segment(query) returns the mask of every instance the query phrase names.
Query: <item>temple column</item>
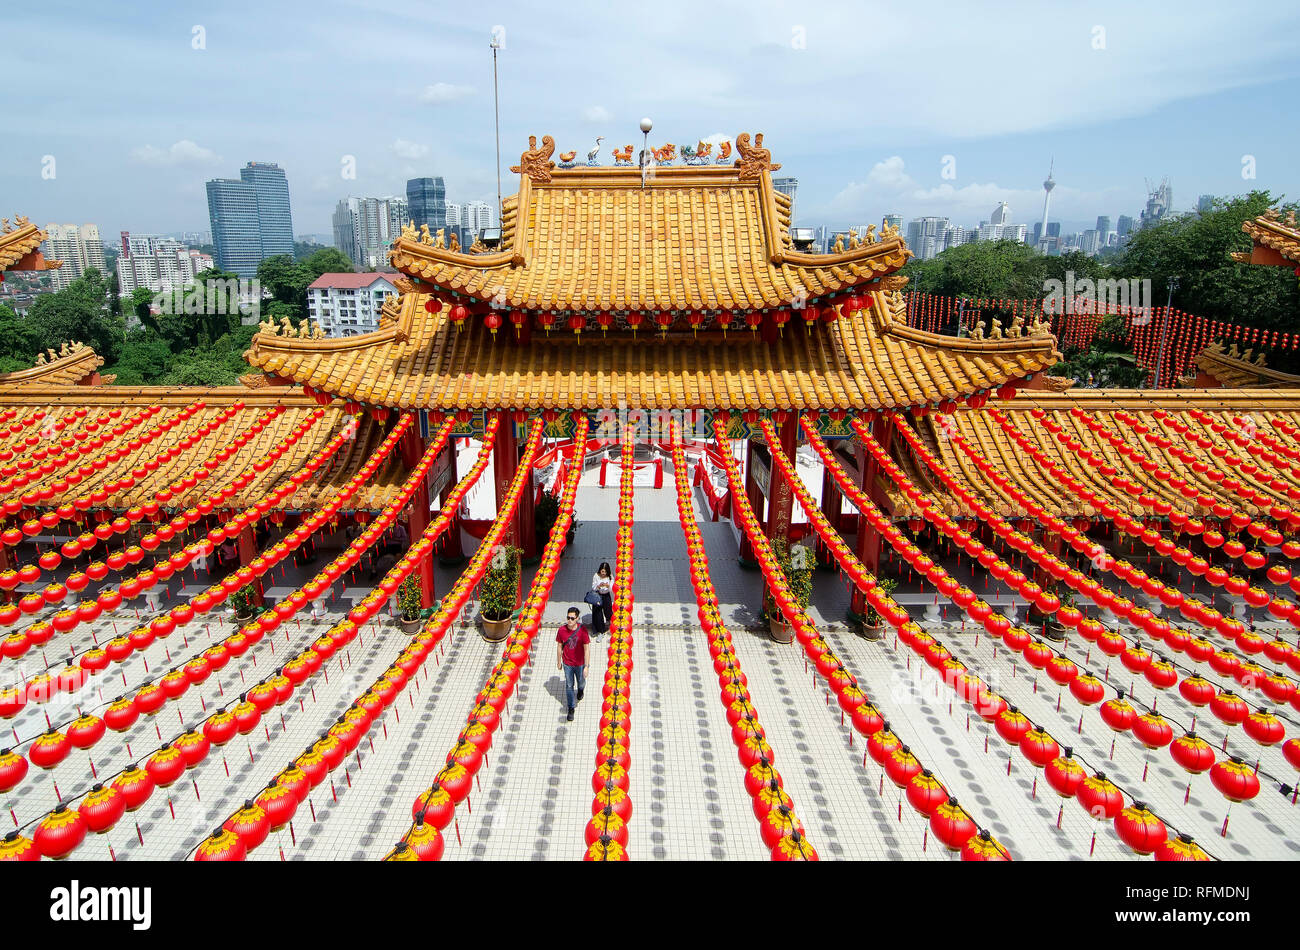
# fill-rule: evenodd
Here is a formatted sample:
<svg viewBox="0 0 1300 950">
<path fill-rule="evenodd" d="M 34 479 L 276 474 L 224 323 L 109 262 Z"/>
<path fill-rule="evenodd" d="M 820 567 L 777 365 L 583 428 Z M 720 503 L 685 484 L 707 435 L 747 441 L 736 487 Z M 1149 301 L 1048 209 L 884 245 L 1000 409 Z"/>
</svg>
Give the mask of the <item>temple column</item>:
<svg viewBox="0 0 1300 950">
<path fill-rule="evenodd" d="M 769 540 L 788 539 L 792 522 L 793 500 L 793 491 L 781 468 L 773 462 L 770 477 L 769 499 L 770 503 L 765 533 Z M 796 459 L 798 423 L 792 412 L 778 430 L 779 449 L 793 465 L 797 464 Z M 778 447 L 769 447 L 774 457 Z"/>
<path fill-rule="evenodd" d="M 453 522 L 442 538 L 440 559 L 445 563 L 456 564 L 465 560 L 461 536 L 462 528 L 459 512 L 453 515 Z M 453 435 L 448 441 L 448 444 L 444 451 L 449 453 L 448 465 L 449 469 L 448 479 L 440 494 L 438 509 L 444 507 L 459 480 L 456 444 L 456 439 Z"/>
<path fill-rule="evenodd" d="M 879 574 L 881 540 L 879 534 L 872 526 L 864 514 L 860 512 L 855 553 L 864 566 L 874 575 Z M 876 486 L 878 466 L 873 456 L 859 447 L 858 456 L 861 479 L 860 487 L 869 499 L 878 504 L 882 500 Z M 892 421 L 877 418 L 871 422 L 872 435 L 879 443 L 887 448 L 892 437 Z M 865 595 L 855 587 L 851 595 L 850 614 L 858 616 L 865 615 L 867 603 Z"/>
<path fill-rule="evenodd" d="M 257 556 L 256 537 L 255 525 L 246 525 L 240 532 L 237 543 L 238 554 L 241 566 L 249 566 Z M 249 586 L 252 588 L 252 601 L 257 607 L 261 607 L 264 603 L 261 578 L 255 578 Z"/>
<path fill-rule="evenodd" d="M 497 512 L 501 511 L 501 506 L 517 471 L 519 462 L 519 446 L 511 412 L 501 411 L 502 423 L 498 429 L 493 456 Z M 516 515 L 507 529 L 503 540 L 504 544 L 519 546 L 524 558 L 536 557 L 536 540 L 533 525 L 534 500 L 532 481 L 528 480 L 517 507 Z"/>
<path fill-rule="evenodd" d="M 829 524 L 836 532 L 840 532 L 840 524 L 842 512 L 842 496 L 828 466 L 823 466 L 823 481 L 820 507 Z M 818 540 L 817 546 L 819 563 L 833 565 L 834 561 L 829 549 L 825 544 Z"/>
<path fill-rule="evenodd" d="M 426 479 L 417 488 L 407 506 L 408 522 L 407 527 L 409 541 L 413 542 L 421 536 L 429 524 L 429 509 L 428 484 Z M 401 443 L 400 447 L 403 464 L 409 472 L 418 465 L 426 449 L 426 443 L 415 426 L 408 430 Z M 422 606 L 426 608 L 433 606 L 436 602 L 432 558 L 431 554 L 419 559 L 418 570 Z"/>
<path fill-rule="evenodd" d="M 746 439 L 745 491 L 750 506 L 760 524 L 766 524 L 764 516 L 764 506 L 765 500 L 762 490 L 755 477 L 754 445 L 752 439 Z M 739 558 L 742 564 L 754 567 L 757 560 L 747 536 L 741 531 Z"/>
</svg>

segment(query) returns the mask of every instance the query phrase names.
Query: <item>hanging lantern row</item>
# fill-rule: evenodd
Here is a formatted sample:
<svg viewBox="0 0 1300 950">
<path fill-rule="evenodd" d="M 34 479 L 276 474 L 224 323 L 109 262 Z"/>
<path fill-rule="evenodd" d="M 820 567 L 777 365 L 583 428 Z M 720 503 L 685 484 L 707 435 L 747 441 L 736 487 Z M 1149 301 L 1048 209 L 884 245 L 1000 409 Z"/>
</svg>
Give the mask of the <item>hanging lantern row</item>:
<svg viewBox="0 0 1300 950">
<path fill-rule="evenodd" d="M 325 572 L 299 590 L 216 645 L 183 662 L 156 681 L 140 688 L 132 698 L 121 696 L 108 705 L 102 717 L 86 713 L 63 732 L 53 728 L 33 742 L 27 757 L 41 768 L 54 768 L 74 748 L 89 748 L 104 736 L 106 727 L 118 733 L 130 728 L 141 714 L 154 715 L 170 699 L 179 699 L 191 685 L 197 684 L 296 615 L 302 607 L 323 595 L 338 577 L 356 564 L 362 554 L 378 541 L 421 483 L 413 474 L 378 522 L 352 543 L 347 551 L 328 565 Z M 133 649 L 145 649 L 156 637 L 163 638 L 195 618 L 195 603 L 203 612 L 217 605 L 240 584 L 219 584 L 127 636 L 123 651 L 108 656 L 119 661 Z M 253 688 L 230 713 L 223 706 L 201 729 L 206 741 L 222 746 L 237 730 L 244 734 L 256 726 L 260 713 L 254 715 L 264 694 L 269 704 L 275 698 L 259 688 Z M 306 679 L 334 649 L 318 641 L 310 650 L 285 664 L 280 671 L 294 686 Z M 378 452 L 347 487 L 354 490 L 372 476 L 385 459 Z M 295 548 L 320 525 L 309 521 L 299 528 L 285 554 Z M 437 452 L 428 455 L 429 463 L 417 469 L 424 475 Z M 400 432 L 386 449 L 390 452 L 400 439 Z M 353 618 L 353 636 L 358 625 Z M 162 761 L 173 761 L 168 755 Z"/>
<path fill-rule="evenodd" d="M 765 733 L 745 686 L 744 676 L 730 635 L 720 615 L 717 595 L 709 573 L 707 556 L 690 497 L 691 487 L 683 448 L 674 424 L 670 437 L 680 526 L 686 539 L 699 620 L 707 637 L 734 741 L 740 750 L 742 766 L 746 766 L 746 788 L 749 792 L 762 837 L 774 860 L 818 860 L 816 852 L 806 838 L 802 824 L 795 815 L 793 803 L 769 757 L 766 763 L 762 759 L 762 746 L 755 750 L 755 739 L 765 742 Z"/>
<path fill-rule="evenodd" d="M 111 570 L 118 571 L 143 559 L 145 550 L 152 551 L 188 529 L 213 510 L 215 505 L 231 497 L 257 477 L 259 464 L 264 468 L 305 435 L 317 420 L 314 414 L 292 430 L 265 456 L 195 507 L 187 509 L 141 539 L 141 545 L 108 555 L 107 563 L 93 561 L 84 572 L 75 572 L 67 578 L 66 584 L 50 584 L 43 591 L 24 596 L 17 603 L 0 606 L 0 624 L 12 625 L 24 614 L 34 613 L 47 604 L 61 603 L 70 591 L 77 592 L 85 589 L 90 580 L 103 580 Z M 60 632 L 68 632 L 82 623 L 94 620 L 103 612 L 110 612 L 185 567 L 196 557 L 205 556 L 226 537 L 225 527 L 209 533 L 206 539 L 188 545 L 112 589 L 102 590 L 94 601 L 82 601 L 75 607 L 60 608 L 48 621 Z M 317 469 L 309 465 L 257 503 L 255 509 L 231 520 L 240 526 L 230 533 L 237 535 L 239 528 L 256 521 L 282 499 L 292 494 Z M 0 655 L 20 656 L 31 646 L 43 643 L 33 641 L 30 628 L 0 640 Z M 22 571 L 0 575 L 0 587 L 10 587 L 13 580 L 23 580 Z M 342 446 L 342 441 L 332 441 L 323 456 L 325 460 Z"/>
<path fill-rule="evenodd" d="M 71 428 L 89 413 L 84 407 L 69 412 L 61 418 L 47 423 L 37 433 L 33 432 L 20 439 L 0 442 L 0 477 L 11 477 L 22 471 L 28 471 L 45 461 L 60 448 L 67 450 L 91 438 L 101 428 L 109 425 L 114 417 L 104 412 L 80 428 Z M 0 441 L 7 434 L 21 435 L 22 430 L 47 417 L 45 412 L 41 411 L 25 420 L 0 430 Z M 31 459 L 24 458 L 30 451 Z"/>
<path fill-rule="evenodd" d="M 562 492 L 556 526 L 549 539 L 514 631 L 506 640 L 504 652 L 475 701 L 469 717 L 430 788 L 415 800 L 412 807 L 413 825 L 384 860 L 439 860 L 444 850 L 442 832 L 455 820 L 455 807 L 467 798 L 474 778 L 483 765 L 506 704 L 529 657 L 533 639 L 539 628 L 564 546 L 567 529 L 572 522 L 572 506 L 582 471 L 578 465 L 567 476 Z M 484 440 L 476 466 L 479 472 L 486 469 L 496 430 Z M 459 502 L 451 499 L 443 511 L 456 512 Z M 585 419 L 578 422 L 580 436 L 585 438 Z M 438 640 L 445 632 L 445 625 L 437 634 Z M 489 425 L 500 424 L 495 416 Z M 428 635 L 432 624 L 424 629 Z"/>
<path fill-rule="evenodd" d="M 232 709 L 222 708 L 207 718 L 200 729 L 188 731 L 150 755 L 142 770 L 133 764 L 106 786 L 95 785 L 78 810 L 92 830 L 107 831 L 122 815 L 104 806 L 104 799 L 122 802 L 122 810 L 134 810 L 146 802 L 154 787 L 168 787 L 205 758 L 213 745 L 222 746 L 238 734 L 248 734 L 272 707 L 286 703 L 297 687 L 318 671 L 326 659 L 357 637 L 358 625 L 350 620 L 340 623 L 270 677 L 246 692 Z M 347 739 L 354 735 L 359 742 L 361 731 L 356 724 L 365 714 L 356 708 L 340 719 L 340 728 L 332 731 L 306 755 L 302 756 L 197 848 L 196 860 L 228 860 L 241 857 L 289 821 L 310 790 L 324 778 L 328 760 L 337 765 L 348 751 Z M 50 857 L 65 857 L 81 841 L 68 839 L 64 831 L 63 805 L 39 824 L 33 839 L 40 853 Z M 270 611 L 221 643 L 230 655 L 240 656 L 281 621 Z M 163 701 L 143 703 L 137 694 L 134 708 L 122 709 L 112 728 L 127 729 L 138 715 L 155 713 Z M 396 695 L 405 674 L 396 665 L 381 677 L 387 685 L 372 687 L 385 695 Z M 403 486 L 404 500 L 385 513 L 394 518 L 427 473 L 427 464 Z M 356 558 L 379 539 L 379 534 L 358 539 L 343 559 Z M 43 753 L 38 764 L 49 767 Z M 307 600 L 292 601 L 296 609 Z M 37 761 L 35 744 L 31 756 Z M 121 699 L 113 707 L 125 705 Z"/>
<path fill-rule="evenodd" d="M 449 626 L 449 617 L 436 632 L 428 625 L 380 676 L 319 739 L 295 760 L 295 766 L 306 774 L 313 785 L 319 783 L 353 751 L 437 645 Z M 440 515 L 387 573 L 377 587 L 352 610 L 344 624 L 355 634 L 431 553 L 438 538 L 454 517 L 459 500 L 485 469 L 483 457 L 458 485 L 455 499 L 449 498 Z M 240 860 L 266 838 L 264 826 L 274 823 L 272 808 L 281 807 L 282 824 L 293 814 L 280 794 L 264 792 L 233 815 L 199 847 L 195 860 Z M 435 441 L 407 480 L 400 498 L 385 508 L 379 519 L 357 540 L 365 542 L 362 552 L 380 538 L 408 503 L 453 431 L 450 421 L 440 429 Z M 428 828 L 414 843 L 426 851 L 441 853 L 441 835 Z M 224 835 L 235 834 L 242 849 Z"/>
<path fill-rule="evenodd" d="M 1234 533 L 1246 528 L 1252 537 L 1267 544 L 1281 545 L 1282 533 L 1264 522 L 1256 521 L 1210 494 L 1204 492 L 1151 459 L 1131 448 L 1123 438 L 1112 433 L 1101 423 L 1075 406 L 1070 412 L 1088 428 L 1152 474 L 1162 484 L 1167 484 L 1188 499 L 1205 508 L 1218 518 L 1229 522 Z M 1189 529 L 1190 516 L 1173 510 L 1169 503 L 1146 492 L 1141 485 L 1117 474 L 1116 468 L 1064 435 L 1061 426 L 1049 420 L 1042 423 L 1069 449 L 1097 465 L 1102 474 L 1110 477 L 1113 485 L 1137 499 L 1140 504 L 1163 517 L 1169 517 L 1173 528 L 1190 533 L 1200 533 Z M 1270 496 L 1258 492 L 1233 477 L 1218 477 L 1218 487 L 1235 493 L 1254 504 L 1289 530 L 1300 530 L 1300 514 L 1274 502 Z M 1211 468 L 1204 460 L 1204 454 L 1184 451 L 1175 446 L 1164 446 L 1169 440 L 1149 432 L 1144 438 L 1156 441 L 1197 473 L 1204 474 Z M 1253 568 L 1263 566 L 1263 554 L 1248 550 L 1238 542 L 1230 542 L 1236 549 L 1225 548 L 1225 553 L 1236 559 L 1256 558 L 1257 563 L 1246 565 Z M 1115 416 L 1135 429 L 1145 431 L 1149 428 L 1129 414 L 1116 411 Z M 1286 490 L 1289 483 L 1277 478 L 1268 486 L 1276 490 Z M 1237 459 L 1239 469 L 1243 474 L 1252 474 L 1259 469 L 1247 462 L 1248 473 L 1241 467 L 1241 460 Z M 1300 544 L 1296 544 L 1289 556 L 1300 557 Z M 1166 421 L 1166 414 L 1157 409 L 1160 421 Z M 1169 424 L 1183 426 L 1175 420 L 1169 420 Z M 1300 499 L 1300 488 L 1295 488 L 1296 497 Z"/>
<path fill-rule="evenodd" d="M 1148 528 L 1137 532 L 1138 525 L 1037 450 L 1021 432 L 995 409 L 990 414 L 1025 451 L 1038 452 L 1038 459 L 1071 493 L 1099 509 L 1104 517 L 1114 521 L 1123 530 L 1127 529 L 1163 556 L 1169 557 L 1195 575 L 1204 575 L 1210 583 L 1246 600 L 1252 606 L 1267 607 L 1272 615 L 1300 626 L 1296 605 L 1280 597 L 1275 597 L 1258 588 L 1252 588 L 1244 579 L 1231 577 L 1224 569 L 1210 566 L 1207 561 L 1161 537 L 1157 528 Z M 1177 608 L 1190 619 L 1196 619 L 1231 636 L 1236 636 L 1245 628 L 1240 622 L 1221 617 L 1217 610 L 1175 589 L 1153 581 L 1153 595 Z M 1274 571 L 1272 575 L 1279 583 L 1283 580 L 1293 581 L 1289 569 Z M 1205 531 L 1207 543 L 1213 546 L 1225 544 L 1221 536 L 1209 537 Z M 1194 533 L 1202 533 L 1202 526 L 1188 521 L 1184 526 Z M 1293 585 L 1292 589 L 1300 593 L 1300 585 Z"/>
<path fill-rule="evenodd" d="M 786 579 L 747 501 L 738 468 L 725 443 L 726 413 L 715 415 L 715 435 L 732 495 L 735 514 L 758 559 L 771 593 L 807 656 L 834 691 L 841 709 L 849 716 L 856 730 L 867 737 L 868 751 L 900 789 L 909 789 L 913 782 L 926 787 L 908 795 L 909 803 L 929 821 L 929 831 L 951 851 L 961 851 L 964 860 L 987 860 L 993 853 L 1009 859 L 1006 849 L 995 842 L 988 848 L 974 821 L 955 799 L 942 797 L 942 784 L 929 775 L 922 778 L 922 764 L 894 733 L 851 674 L 826 643 L 791 594 Z M 908 611 L 879 589 L 874 579 L 841 543 L 831 548 L 838 556 L 846 553 L 851 572 L 862 577 L 860 585 L 882 616 L 896 627 L 909 622 Z M 811 501 L 807 511 L 814 524 L 829 525 L 811 513 L 819 510 Z M 780 454 L 779 443 L 771 442 L 774 460 Z M 805 419 L 805 431 L 811 427 L 815 437 L 815 425 Z M 865 514 L 873 510 L 869 505 L 858 508 Z M 826 446 L 819 438 L 813 444 Z"/>
<path fill-rule="evenodd" d="M 121 424 L 112 427 L 107 435 L 102 434 L 87 439 L 81 446 L 59 446 L 65 450 L 51 459 L 47 458 L 38 465 L 23 465 L 24 459 L 18 464 L 0 466 L 0 495 L 6 495 L 23 488 L 37 479 L 52 475 L 78 459 L 87 457 L 107 446 L 162 410 L 161 406 L 154 405 L 147 407 Z M 202 408 L 203 403 L 199 402 L 181 410 L 165 425 L 170 428 Z M 114 447 L 96 468 L 101 469 L 126 454 Z M 66 476 L 69 485 L 75 485 L 92 473 L 79 470 Z M 37 500 L 49 500 L 34 493 L 27 493 Z M 119 409 L 108 413 L 114 419 L 121 413 Z M 14 513 L 6 508 L 6 514 Z"/>
<path fill-rule="evenodd" d="M 44 571 L 54 570 L 66 559 L 74 559 L 117 534 L 123 534 L 144 518 L 156 519 L 161 509 L 160 504 L 171 500 L 173 496 L 192 489 L 211 476 L 213 470 L 249 441 L 282 411 L 284 407 L 274 407 L 249 429 L 235 438 L 232 443 L 141 505 L 132 506 L 122 515 L 110 522 L 106 519 L 93 530 L 64 543 L 56 550 L 48 550 L 38 558 L 38 565 L 28 565 L 0 573 L 0 589 L 11 590 L 20 583 L 35 583 Z M 179 443 L 144 462 L 134 473 L 104 484 L 87 496 L 83 496 L 24 523 L 21 529 L 8 528 L 0 536 L 6 544 L 17 544 L 24 535 L 35 536 L 43 530 L 53 529 L 62 520 L 80 520 L 82 511 L 93 505 L 104 505 L 111 495 L 125 491 L 135 484 L 136 480 L 170 461 L 219 428 L 238 411 L 231 408 Z M 141 545 L 152 552 L 158 545 L 156 535 L 150 534 L 141 539 Z M 43 595 L 46 603 L 55 603 L 49 597 L 49 589 Z M 153 435 L 147 434 L 141 441 L 146 445 Z M 212 503 L 206 499 L 199 505 L 207 505 L 210 513 Z"/>
<path fill-rule="evenodd" d="M 591 781 L 593 793 L 592 816 L 584 832 L 584 861 L 629 861 L 627 828 L 631 817 L 630 780 L 631 677 L 633 666 L 632 612 L 635 556 L 633 531 L 634 517 L 633 495 L 635 468 L 628 462 L 634 455 L 634 429 L 625 426 L 622 436 L 620 457 L 624 463 L 621 471 L 613 587 L 613 600 L 609 625 L 610 638 L 602 695 L 601 729 L 597 741 L 596 765 Z"/>
<path fill-rule="evenodd" d="M 1143 609 L 1121 603 L 1110 591 L 1080 574 L 1025 536 L 1018 533 L 957 482 L 904 423 L 898 429 L 916 453 L 952 493 L 974 510 L 1006 544 L 1029 555 L 1043 570 L 1093 599 L 1101 607 L 1122 613 L 1157 639 L 1170 637 L 1171 625 Z M 1061 623 L 1078 629 L 1083 638 L 1095 642 L 1109 656 L 1119 656 L 1129 672 L 1143 673 L 1156 689 L 1166 689 L 1178 682 L 1175 666 L 1094 620 L 1085 620 L 1077 609 L 1069 607 L 1056 610 Z M 1016 587 L 1010 568 L 981 544 L 941 515 L 931 516 L 929 509 L 926 516 L 997 579 Z M 1053 652 L 1044 646 L 1045 654 L 1036 663 L 1027 636 L 1010 630 L 1004 617 L 994 622 L 996 629 L 988 625 L 992 615 L 984 621 L 991 635 L 1001 636 L 1013 650 L 1024 653 L 1029 664 L 1043 669 Z M 1280 719 L 1261 711 L 1259 722 L 1252 722 L 1246 733 L 1265 746 L 1282 740 Z M 1283 699 L 1295 697 L 1296 684 L 1281 676 L 1267 686 L 1271 694 Z M 1057 533 L 1074 534 L 1074 529 L 1046 515 L 1042 522 Z M 1100 700 L 1103 693 L 1095 676 L 1085 681 L 1092 703 Z M 1059 671 L 1063 682 L 1072 682 L 1079 672 L 1071 661 Z M 1165 640 L 1175 650 L 1187 649 L 1189 638 L 1179 630 L 1180 637 Z M 904 477 L 894 479 L 910 495 L 916 488 Z M 1038 587 L 1026 594 L 1030 581 L 1020 584 L 1021 591 L 1029 600 Z M 1244 702 L 1239 720 L 1224 719 L 1230 726 L 1247 717 Z M 1254 685 L 1255 679 L 1242 676 L 1237 681 Z M 1071 691 L 1082 700 L 1081 687 Z M 1037 602 L 1040 610 L 1046 611 L 1040 596 Z"/>
<path fill-rule="evenodd" d="M 1056 683 L 1069 686 L 1073 696 L 1087 706 L 1101 701 L 1105 693 L 1100 679 L 1080 671 L 1076 665 L 1039 641 L 1031 643 L 1030 634 L 1012 627 L 1007 618 L 994 614 L 966 588 L 960 588 L 946 572 L 899 535 L 836 464 L 832 472 L 844 493 L 858 504 L 858 495 L 865 506 L 860 508 L 910 564 L 923 573 L 939 591 L 965 610 L 972 620 L 982 624 L 991 636 L 1000 637 L 1012 650 L 1023 653 L 1031 667 L 1045 668 Z M 977 712 L 986 719 L 1002 718 L 1000 732 L 1005 738 L 1014 724 L 1020 732 L 1007 741 L 1017 741 L 1031 727 L 1027 720 L 1013 709 L 1008 720 L 1005 702 L 963 672 L 966 668 L 915 624 L 908 632 L 900 631 L 899 637 L 948 678 L 950 670 L 955 678 L 951 685 L 968 697 L 978 697 Z M 1102 706 L 1102 717 L 1113 730 L 1126 731 L 1131 728 L 1149 748 L 1169 744 L 1173 732 L 1163 718 L 1152 714 L 1140 718 L 1120 693 L 1118 698 Z M 995 558 L 989 563 L 983 545 L 966 535 L 968 552 L 994 573 L 1000 566 L 1005 574 L 1007 565 Z M 1135 646 L 1125 655 L 1125 666 L 1131 669 L 1144 669 L 1153 665 L 1151 655 Z M 1075 621 L 1082 635 L 1091 640 L 1108 635 L 1097 620 Z M 900 474 L 880 448 L 876 459 L 897 482 Z M 827 465 L 835 464 L 824 444 L 811 433 L 809 437 Z M 1119 643 L 1110 655 L 1124 652 L 1127 642 L 1116 634 L 1111 634 Z M 961 543 L 956 525 L 948 521 L 950 537 Z M 938 515 L 930 519 L 943 529 L 945 516 Z M 927 518 L 934 514 L 927 508 Z"/>
<path fill-rule="evenodd" d="M 917 456 L 1001 538 L 1018 551 L 1026 553 L 1045 570 L 1089 598 L 1099 607 L 1132 621 L 1152 637 L 1165 641 L 1177 652 L 1185 651 L 1201 661 L 1215 653 L 1208 641 L 1189 645 L 1190 635 L 1072 569 L 1030 539 L 1014 532 L 1009 523 L 995 515 L 953 477 L 923 445 L 907 426 L 899 428 Z M 1279 637 L 1270 642 L 1250 631 L 1242 622 L 1221 613 L 1123 561 L 1117 561 L 1091 541 L 1079 529 L 1040 510 L 1038 518 L 1043 527 L 1069 543 L 1076 550 L 1089 555 L 1098 569 L 1108 571 L 1151 597 L 1158 597 L 1165 606 L 1179 609 L 1184 615 L 1236 642 L 1243 651 L 1252 654 L 1264 653 L 1275 662 L 1287 662 L 1300 671 L 1300 652 Z M 1269 675 L 1257 669 L 1234 672 L 1241 683 L 1249 680 L 1278 703 L 1294 697 L 1297 685 L 1278 673 Z M 1026 494 L 997 472 L 993 465 L 959 436 L 950 440 L 1020 505 L 1034 505 Z M 1190 551 L 1176 548 L 1170 553 L 1176 564 L 1189 567 L 1195 575 L 1206 573 L 1192 565 Z M 1077 626 L 1082 615 L 1072 608 L 1063 608 L 1058 617 L 1069 626 Z M 992 572 L 994 556 L 980 553 L 981 562 Z M 994 576 L 1001 580 L 1008 570 L 1005 566 Z"/>
</svg>

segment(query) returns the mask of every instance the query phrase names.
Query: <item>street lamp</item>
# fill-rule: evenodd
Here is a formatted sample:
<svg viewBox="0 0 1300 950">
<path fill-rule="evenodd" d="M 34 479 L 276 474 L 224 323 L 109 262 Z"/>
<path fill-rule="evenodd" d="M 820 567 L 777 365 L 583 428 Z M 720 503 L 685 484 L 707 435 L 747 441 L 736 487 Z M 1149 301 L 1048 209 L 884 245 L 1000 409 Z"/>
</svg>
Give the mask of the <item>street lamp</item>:
<svg viewBox="0 0 1300 950">
<path fill-rule="evenodd" d="M 1154 388 L 1159 389 L 1165 352 L 1165 348 L 1170 320 L 1169 312 L 1172 300 L 1172 294 L 1179 284 L 1179 278 L 1176 274 L 1170 278 L 1169 282 L 1166 308 L 1164 312 L 1154 377 Z"/>
</svg>

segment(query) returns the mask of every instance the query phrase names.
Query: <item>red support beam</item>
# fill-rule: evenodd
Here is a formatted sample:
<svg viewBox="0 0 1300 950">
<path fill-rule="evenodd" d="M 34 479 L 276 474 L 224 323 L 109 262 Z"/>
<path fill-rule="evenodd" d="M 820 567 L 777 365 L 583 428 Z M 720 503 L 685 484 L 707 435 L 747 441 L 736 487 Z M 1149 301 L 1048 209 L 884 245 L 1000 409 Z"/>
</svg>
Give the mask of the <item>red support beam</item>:
<svg viewBox="0 0 1300 950">
<path fill-rule="evenodd" d="M 239 533 L 237 547 L 241 566 L 248 566 L 257 555 L 256 536 L 256 529 L 254 525 L 246 525 Z M 260 607 L 264 604 L 261 579 L 257 578 L 251 583 L 253 604 Z"/>
<path fill-rule="evenodd" d="M 415 491 L 407 505 L 408 521 L 408 537 L 413 540 L 421 536 L 429 524 L 429 509 L 428 484 L 427 479 Z M 404 436 L 400 447 L 403 463 L 408 470 L 416 468 L 426 449 L 426 442 L 413 425 Z M 422 606 L 426 608 L 434 606 L 436 599 L 432 558 L 431 554 L 421 559 L 418 570 Z"/>
<path fill-rule="evenodd" d="M 874 574 L 879 572 L 881 541 L 879 535 L 865 517 L 859 517 L 855 553 L 864 566 Z M 858 460 L 861 477 L 860 486 L 872 501 L 878 504 L 883 500 L 883 496 L 876 488 L 878 468 L 874 458 L 859 446 Z M 892 438 L 893 430 L 892 420 L 883 420 L 878 417 L 871 421 L 872 434 L 880 444 L 887 448 Z M 851 595 L 850 612 L 856 615 L 864 615 L 867 608 L 866 595 L 855 586 Z"/>
<path fill-rule="evenodd" d="M 459 514 L 456 519 L 443 536 L 441 556 L 451 561 L 458 561 L 464 559 Z M 438 502 L 440 510 L 446 503 L 449 496 L 459 482 L 459 476 L 457 464 L 456 437 L 451 437 L 448 442 L 444 452 L 449 453 L 448 465 L 449 469 L 449 476 L 441 492 Z"/>
<path fill-rule="evenodd" d="M 515 431 L 515 423 L 509 412 L 502 412 L 502 422 L 499 427 L 494 452 L 493 463 L 498 511 L 500 507 L 500 501 L 506 494 L 518 468 L 519 458 L 519 446 Z M 515 517 L 502 539 L 502 544 L 519 546 L 525 559 L 536 556 L 536 538 L 533 529 L 534 507 L 532 486 L 530 482 L 521 494 Z"/>
<path fill-rule="evenodd" d="M 794 498 L 793 492 L 780 467 L 773 464 L 770 474 L 770 486 L 769 495 L 770 503 L 765 535 L 771 540 L 780 538 L 788 540 L 791 528 Z M 798 419 L 794 413 L 790 413 L 779 429 L 780 449 L 792 462 L 796 457 L 798 430 Z"/>
</svg>

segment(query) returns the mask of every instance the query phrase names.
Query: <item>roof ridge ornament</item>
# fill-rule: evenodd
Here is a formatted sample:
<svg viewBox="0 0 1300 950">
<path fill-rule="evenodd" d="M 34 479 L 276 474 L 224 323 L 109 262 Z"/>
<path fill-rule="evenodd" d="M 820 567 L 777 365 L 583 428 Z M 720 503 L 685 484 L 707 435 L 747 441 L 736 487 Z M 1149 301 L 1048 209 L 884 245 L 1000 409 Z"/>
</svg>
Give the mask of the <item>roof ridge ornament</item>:
<svg viewBox="0 0 1300 950">
<path fill-rule="evenodd" d="M 549 160 L 555 149 L 555 140 L 549 135 L 543 135 L 541 148 L 537 148 L 537 136 L 529 135 L 529 149 L 522 153 L 519 165 L 509 167 L 512 173 L 521 174 L 538 183 L 549 183 L 552 177 L 551 173 L 556 164 Z"/>
<path fill-rule="evenodd" d="M 766 172 L 770 173 L 781 168 L 781 164 L 771 162 L 771 153 L 769 149 L 762 147 L 763 133 L 757 133 L 751 146 L 749 133 L 743 132 L 737 135 L 735 141 L 736 149 L 741 157 L 734 163 L 738 170 L 738 177 L 740 181 L 757 180 Z"/>
</svg>

